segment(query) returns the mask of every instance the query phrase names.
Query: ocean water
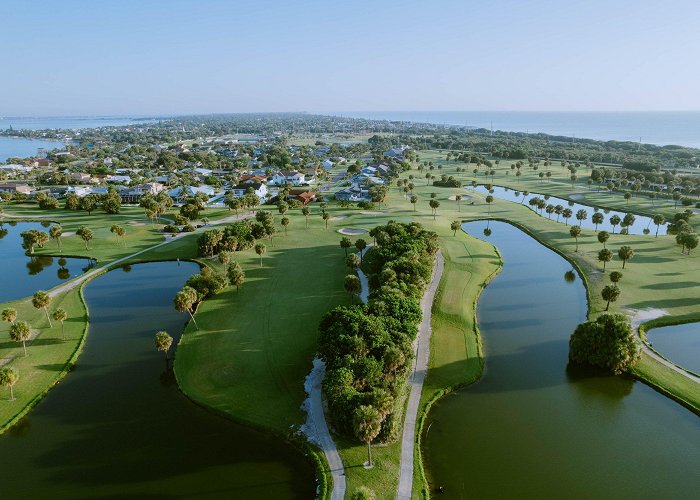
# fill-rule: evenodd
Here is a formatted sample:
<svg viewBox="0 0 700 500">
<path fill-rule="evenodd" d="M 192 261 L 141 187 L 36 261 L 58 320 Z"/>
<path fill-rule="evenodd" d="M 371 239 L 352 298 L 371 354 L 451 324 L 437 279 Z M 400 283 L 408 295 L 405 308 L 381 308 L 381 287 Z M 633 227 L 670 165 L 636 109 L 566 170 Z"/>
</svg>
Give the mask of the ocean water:
<svg viewBox="0 0 700 500">
<path fill-rule="evenodd" d="M 700 111 L 674 112 L 540 112 L 466 111 L 398 111 L 396 112 L 335 112 L 330 114 L 346 117 L 418 122 L 436 124 L 465 126 L 515 132 L 539 132 L 561 136 L 602 140 L 631 141 L 659 145 L 679 145 L 700 148 Z"/>
<path fill-rule="evenodd" d="M 15 157 L 22 158 L 34 156 L 37 154 L 39 147 L 49 151 L 55 149 L 64 149 L 64 144 L 59 141 L 36 140 L 4 137 L 0 137 L 0 162 L 4 162 L 9 158 Z"/>
<path fill-rule="evenodd" d="M 110 126 L 122 126 L 140 124 L 157 121 L 153 118 L 101 116 L 75 117 L 4 117 L 0 116 L 0 130 L 10 129 L 10 125 L 13 129 L 37 130 L 52 129 L 69 129 L 96 128 Z"/>
</svg>

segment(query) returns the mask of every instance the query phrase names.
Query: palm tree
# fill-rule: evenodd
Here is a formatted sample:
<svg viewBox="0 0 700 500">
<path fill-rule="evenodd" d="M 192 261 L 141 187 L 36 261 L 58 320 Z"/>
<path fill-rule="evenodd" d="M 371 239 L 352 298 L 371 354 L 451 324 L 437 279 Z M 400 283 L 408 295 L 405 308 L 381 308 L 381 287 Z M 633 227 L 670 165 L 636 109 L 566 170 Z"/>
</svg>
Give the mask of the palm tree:
<svg viewBox="0 0 700 500">
<path fill-rule="evenodd" d="M 606 285 L 602 290 L 601 294 L 603 299 L 607 301 L 606 310 L 607 311 L 609 310 L 609 306 L 611 302 L 615 302 L 618 298 L 620 294 L 620 289 L 615 285 Z"/>
<path fill-rule="evenodd" d="M 10 337 L 13 341 L 18 342 L 22 342 L 23 347 L 25 356 L 27 357 L 26 342 L 30 337 L 30 328 L 29 324 L 25 321 L 18 321 L 11 325 L 9 332 Z"/>
<path fill-rule="evenodd" d="M 621 218 L 617 215 L 614 215 L 610 217 L 609 221 L 613 228 L 612 234 L 615 234 L 615 227 L 621 222 Z"/>
<path fill-rule="evenodd" d="M 603 262 L 603 270 L 605 270 L 606 264 L 606 263 L 611 261 L 612 259 L 612 252 L 608 249 L 603 249 L 599 251 L 598 256 L 598 260 L 602 262 Z"/>
<path fill-rule="evenodd" d="M 592 219 L 591 219 L 595 226 L 595 230 L 597 233 L 597 229 L 598 225 L 604 222 L 604 217 L 602 213 L 597 212 L 592 215 Z"/>
<path fill-rule="evenodd" d="M 618 256 L 623 262 L 623 270 L 625 267 L 626 261 L 631 259 L 634 255 L 634 253 L 633 249 L 629 246 L 622 246 L 618 251 Z"/>
<path fill-rule="evenodd" d="M 658 237 L 658 234 L 660 225 L 664 224 L 665 222 L 665 216 L 661 214 L 658 214 L 654 215 L 653 220 L 654 223 L 657 227 L 655 237 Z"/>
<path fill-rule="evenodd" d="M 331 217 L 330 213 L 323 211 L 321 215 L 322 215 L 323 220 L 325 221 L 325 226 L 327 230 L 328 227 L 328 221 L 329 221 Z"/>
<path fill-rule="evenodd" d="M 125 234 L 125 230 L 123 226 L 117 224 L 113 224 L 110 229 L 110 233 L 115 234 L 121 241 L 123 245 L 123 238 Z"/>
<path fill-rule="evenodd" d="M 353 422 L 355 436 L 361 441 L 367 443 L 368 455 L 368 465 L 372 468 L 371 445 L 371 441 L 377 437 L 381 429 L 382 417 L 379 411 L 373 407 L 368 405 L 360 405 L 355 411 Z"/>
<path fill-rule="evenodd" d="M 410 197 L 410 201 L 413 205 L 414 212 L 416 209 L 416 205 L 418 200 L 418 196 L 417 195 L 413 195 Z"/>
<path fill-rule="evenodd" d="M 259 243 L 255 245 L 255 251 L 260 257 L 260 267 L 262 267 L 262 259 L 263 253 L 264 255 L 266 251 L 266 247 L 264 243 Z"/>
<path fill-rule="evenodd" d="M 456 231 L 460 229 L 461 225 L 460 221 L 453 221 L 450 226 L 451 230 L 453 230 L 453 236 L 456 236 Z"/>
<path fill-rule="evenodd" d="M 607 233 L 609 232 L 603 230 L 598 233 L 597 238 L 599 242 L 599 243 L 603 244 L 603 247 L 606 248 L 606 243 L 610 237 L 610 233 Z"/>
<path fill-rule="evenodd" d="M 362 265 L 364 251 L 367 246 L 367 242 L 364 239 L 360 238 L 358 239 L 357 239 L 355 243 L 355 247 L 359 250 L 360 262 Z"/>
<path fill-rule="evenodd" d="M 67 312 L 62 308 L 57 308 L 53 313 L 52 315 L 53 319 L 60 322 L 61 323 L 62 339 L 65 340 L 64 325 L 64 323 L 68 316 L 67 317 Z"/>
<path fill-rule="evenodd" d="M 576 218 L 579 222 L 579 226 L 581 226 L 583 221 L 587 220 L 588 215 L 586 210 L 582 209 L 581 209 L 577 211 L 575 216 Z"/>
<path fill-rule="evenodd" d="M 225 250 L 220 252 L 218 256 L 218 260 L 223 266 L 227 266 L 229 262 L 231 257 L 231 253 Z"/>
<path fill-rule="evenodd" d="M 485 199 L 486 202 L 488 206 L 488 216 L 490 216 L 490 207 L 494 200 L 494 197 L 491 195 L 487 195 Z"/>
<path fill-rule="evenodd" d="M 12 308 L 7 308 L 2 310 L 1 317 L 2 321 L 5 321 L 14 324 L 14 321 L 15 323 L 17 317 L 17 313 L 16 309 Z"/>
<path fill-rule="evenodd" d="M 458 212 L 460 212 L 461 211 L 460 202 L 462 199 L 462 195 L 455 195 L 455 200 L 457 203 L 458 208 Z"/>
<path fill-rule="evenodd" d="M 59 225 L 54 225 L 50 227 L 49 232 L 50 237 L 56 241 L 59 249 L 60 251 L 62 244 L 61 246 L 61 241 L 62 229 Z"/>
<path fill-rule="evenodd" d="M 199 299 L 199 294 L 193 287 L 185 286 L 175 295 L 174 302 L 175 308 L 180 312 L 188 312 L 197 330 L 199 328 L 193 315 L 193 308 Z"/>
<path fill-rule="evenodd" d="M 361 291 L 361 283 L 359 279 L 356 275 L 352 274 L 347 274 L 344 279 L 344 289 L 353 297 L 358 295 Z"/>
<path fill-rule="evenodd" d="M 344 249 L 345 253 L 345 257 L 347 258 L 347 249 L 351 247 L 353 245 L 352 244 L 351 240 L 347 237 L 343 237 L 340 241 L 340 247 Z"/>
<path fill-rule="evenodd" d="M 236 262 L 232 262 L 228 267 L 227 274 L 229 281 L 231 285 L 235 285 L 238 293 L 240 286 L 244 284 L 245 280 L 245 274 L 240 265 Z"/>
<path fill-rule="evenodd" d="M 32 302 L 33 306 L 38 309 L 44 309 L 47 319 L 49 323 L 50 327 L 52 327 L 51 319 L 48 312 L 48 307 L 51 302 L 51 298 L 46 291 L 38 291 L 33 295 Z"/>
<path fill-rule="evenodd" d="M 564 217 L 566 225 L 568 225 L 568 219 L 573 215 L 573 211 L 569 208 L 566 208 L 562 210 L 562 216 Z"/>
<path fill-rule="evenodd" d="M 10 400 L 13 401 L 15 400 L 13 391 L 13 387 L 19 379 L 19 375 L 13 368 L 9 367 L 5 367 L 0 370 L 0 385 L 9 388 L 10 392 Z"/>
<path fill-rule="evenodd" d="M 80 226 L 76 232 L 77 235 L 81 237 L 85 243 L 86 250 L 90 250 L 88 245 L 91 240 L 92 240 L 93 236 L 93 231 L 88 228 L 84 226 Z"/>
<path fill-rule="evenodd" d="M 438 200 L 434 199 L 430 199 L 429 204 L 430 208 L 431 208 L 433 213 L 434 219 L 435 221 L 436 215 L 436 211 L 438 207 L 439 209 L 440 203 Z"/>
<path fill-rule="evenodd" d="M 168 359 L 168 352 L 173 342 L 173 338 L 165 331 L 160 331 L 155 334 L 155 346 L 158 351 L 163 351 L 165 354 L 165 358 L 167 362 Z"/>
<path fill-rule="evenodd" d="M 361 262 L 360 257 L 358 257 L 358 255 L 353 253 L 353 254 L 348 255 L 346 259 L 346 264 L 349 268 L 354 269 L 358 268 L 360 266 Z"/>
<path fill-rule="evenodd" d="M 572 226 L 570 229 L 570 233 L 571 237 L 575 238 L 576 242 L 576 246 L 575 251 L 576 253 L 578 250 L 578 238 L 581 234 L 581 227 L 579 226 Z"/>
<path fill-rule="evenodd" d="M 551 220 L 551 214 L 554 213 L 555 209 L 554 205 L 550 204 L 547 204 L 545 208 L 545 212 L 547 213 L 549 219 Z"/>
<path fill-rule="evenodd" d="M 305 206 L 305 207 L 302 208 L 302 214 L 305 216 L 306 220 L 306 226 L 308 229 L 308 217 L 310 214 L 310 208 Z"/>
<path fill-rule="evenodd" d="M 562 205 L 558 204 L 554 207 L 554 213 L 556 213 L 557 217 L 556 222 L 559 222 L 559 218 L 562 213 L 564 209 L 564 208 Z"/>
<path fill-rule="evenodd" d="M 609 276 L 611 282 L 616 284 L 617 283 L 622 279 L 623 275 L 621 272 L 617 271 L 612 271 Z"/>
<path fill-rule="evenodd" d="M 281 225 L 284 227 L 285 235 L 286 237 L 287 233 L 287 228 L 290 223 L 290 219 L 289 218 L 285 216 L 286 217 L 282 217 L 281 221 Z"/>
</svg>

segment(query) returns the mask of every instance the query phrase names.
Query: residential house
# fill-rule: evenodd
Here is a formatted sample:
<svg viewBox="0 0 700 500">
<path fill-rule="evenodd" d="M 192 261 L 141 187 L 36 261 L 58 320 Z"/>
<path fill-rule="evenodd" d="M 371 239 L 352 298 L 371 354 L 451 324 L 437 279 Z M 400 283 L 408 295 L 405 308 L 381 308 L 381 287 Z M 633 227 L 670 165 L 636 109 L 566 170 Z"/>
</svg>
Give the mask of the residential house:
<svg viewBox="0 0 700 500">
<path fill-rule="evenodd" d="M 194 196 L 199 193 L 202 193 L 211 198 L 215 193 L 215 189 L 213 187 L 206 185 L 201 185 L 199 186 L 179 186 L 169 191 L 168 195 L 172 198 L 175 203 L 180 204 L 184 203 L 186 199 Z"/>
<path fill-rule="evenodd" d="M 367 201 L 371 201 L 368 189 L 356 183 L 355 183 L 350 186 L 342 189 L 336 192 L 335 196 L 337 200 L 351 201 L 354 202 Z"/>
<path fill-rule="evenodd" d="M 272 182 L 276 185 L 283 185 L 288 184 L 298 186 L 306 183 L 305 174 L 297 171 L 291 171 L 281 170 L 273 175 Z"/>
<path fill-rule="evenodd" d="M 238 185 L 231 188 L 231 191 L 235 197 L 239 198 L 243 196 L 247 193 L 249 189 L 259 198 L 261 202 L 265 200 L 268 193 L 267 186 L 263 183 L 248 182 L 246 183 L 242 183 Z"/>
<path fill-rule="evenodd" d="M 31 190 L 30 185 L 25 184 L 6 183 L 8 184 L 0 184 L 0 194 L 5 192 L 13 194 L 17 193 L 28 194 L 32 191 Z"/>
<path fill-rule="evenodd" d="M 387 157 L 392 158 L 399 160 L 404 160 L 406 151 L 410 148 L 407 146 L 402 146 L 398 147 L 395 147 L 388 150 L 382 154 Z"/>
</svg>

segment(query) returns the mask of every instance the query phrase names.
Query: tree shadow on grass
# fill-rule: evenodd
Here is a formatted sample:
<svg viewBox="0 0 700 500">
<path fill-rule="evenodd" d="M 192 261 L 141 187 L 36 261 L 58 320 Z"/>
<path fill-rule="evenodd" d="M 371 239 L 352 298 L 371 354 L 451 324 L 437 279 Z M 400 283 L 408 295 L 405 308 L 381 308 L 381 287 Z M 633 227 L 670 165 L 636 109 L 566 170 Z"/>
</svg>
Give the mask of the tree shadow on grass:
<svg viewBox="0 0 700 500">
<path fill-rule="evenodd" d="M 37 368 L 46 371 L 59 372 L 63 370 L 65 366 L 65 364 L 59 363 L 52 363 L 54 364 L 49 364 L 37 365 Z"/>
<path fill-rule="evenodd" d="M 657 283 L 641 286 L 640 288 L 646 289 L 657 290 L 670 290 L 682 288 L 687 288 L 696 287 L 700 286 L 700 283 L 696 282 L 686 281 L 676 282 Z"/>
</svg>

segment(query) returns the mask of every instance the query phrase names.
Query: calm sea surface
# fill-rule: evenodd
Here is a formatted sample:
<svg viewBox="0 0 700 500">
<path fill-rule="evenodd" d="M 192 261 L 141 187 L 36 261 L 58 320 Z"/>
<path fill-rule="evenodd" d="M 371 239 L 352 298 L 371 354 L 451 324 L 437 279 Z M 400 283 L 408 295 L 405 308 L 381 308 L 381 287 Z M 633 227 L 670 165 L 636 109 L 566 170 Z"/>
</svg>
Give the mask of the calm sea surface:
<svg viewBox="0 0 700 500">
<path fill-rule="evenodd" d="M 695 147 L 700 147 L 700 111 L 684 112 L 498 112 L 476 111 L 399 111 L 397 112 L 334 112 L 333 115 L 357 118 L 380 119 L 450 125 L 457 125 L 498 130 L 520 132 L 539 132 L 570 137 L 604 140 L 633 141 L 661 145 L 671 144 Z"/>
<path fill-rule="evenodd" d="M 36 130 L 53 129 L 71 129 L 96 128 L 110 126 L 122 126 L 147 123 L 154 120 L 143 119 L 138 117 L 129 117 L 92 116 L 88 117 L 0 117 L 0 131 L 11 128 L 16 129 Z"/>
</svg>

